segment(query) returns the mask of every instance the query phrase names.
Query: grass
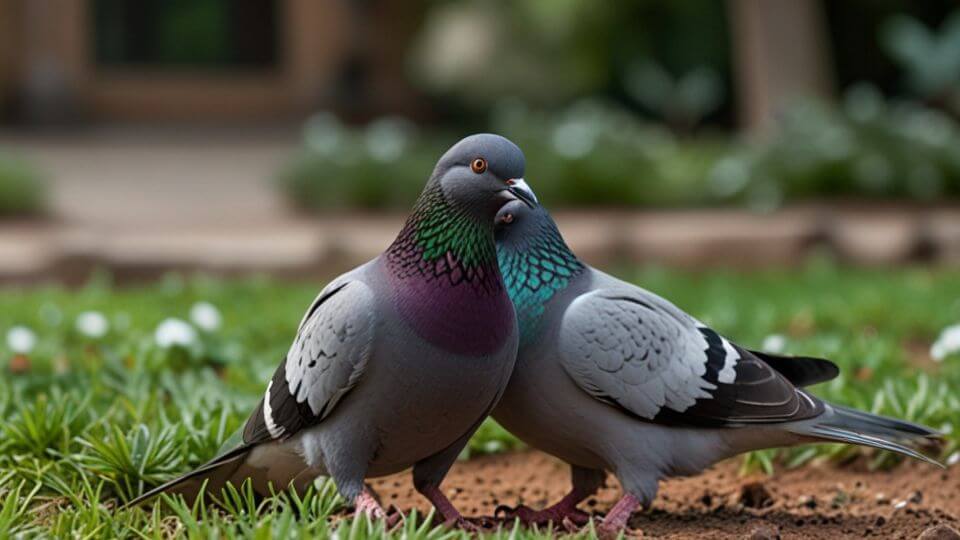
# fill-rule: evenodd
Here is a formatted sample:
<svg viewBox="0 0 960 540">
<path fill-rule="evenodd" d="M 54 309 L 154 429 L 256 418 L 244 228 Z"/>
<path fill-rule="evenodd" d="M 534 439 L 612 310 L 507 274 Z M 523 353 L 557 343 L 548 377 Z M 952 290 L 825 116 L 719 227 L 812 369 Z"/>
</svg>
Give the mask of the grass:
<svg viewBox="0 0 960 540">
<path fill-rule="evenodd" d="M 227 510 L 214 510 L 173 501 L 164 509 L 118 509 L 118 504 L 171 477 L 209 459 L 246 418 L 289 343 L 301 314 L 322 283 L 281 283 L 262 278 L 223 281 L 201 276 L 171 276 L 151 286 L 115 287 L 101 275 L 79 290 L 53 286 L 0 290 L 0 338 L 15 324 L 31 329 L 37 340 L 29 354 L 14 355 L 7 344 L 0 344 L 0 495 L 0 535 L 159 538 L 179 533 L 192 537 L 285 537 L 300 535 L 363 539 L 383 536 L 382 525 L 361 519 L 327 519 L 341 513 L 342 504 L 329 482 L 303 498 L 278 496 L 256 504 L 243 487 L 227 494 Z M 653 268 L 625 270 L 617 273 L 660 293 L 746 346 L 759 347 L 771 335 L 781 336 L 788 352 L 831 357 L 843 368 L 843 376 L 814 390 L 819 396 L 843 403 L 921 422 L 949 431 L 947 453 L 955 452 L 960 439 L 952 429 L 960 414 L 960 401 L 950 390 L 960 384 L 960 356 L 936 363 L 928 358 L 928 347 L 943 328 L 960 320 L 960 273 L 933 269 L 870 270 L 842 269 L 822 260 L 800 269 L 739 274 L 731 271 L 681 272 Z M 897 460 L 888 454 L 839 446 L 817 446 L 786 451 L 752 453 L 744 462 L 749 467 L 799 466 L 815 458 L 845 461 L 864 456 L 876 467 L 894 466 Z M 156 344 L 157 325 L 171 316 L 188 320 L 192 306 L 203 300 L 220 308 L 223 324 L 196 331 L 195 339 L 166 349 Z M 519 443 L 493 423 L 486 424 L 470 444 L 470 453 L 495 452 L 517 447 Z M 455 538 L 461 534 L 434 528 L 420 518 L 390 535 L 397 538 Z M 90 311 L 102 313 L 110 326 L 104 335 L 76 323 L 79 314 Z M 545 532 L 513 535 L 504 531 L 502 538 L 545 537 Z"/>
</svg>

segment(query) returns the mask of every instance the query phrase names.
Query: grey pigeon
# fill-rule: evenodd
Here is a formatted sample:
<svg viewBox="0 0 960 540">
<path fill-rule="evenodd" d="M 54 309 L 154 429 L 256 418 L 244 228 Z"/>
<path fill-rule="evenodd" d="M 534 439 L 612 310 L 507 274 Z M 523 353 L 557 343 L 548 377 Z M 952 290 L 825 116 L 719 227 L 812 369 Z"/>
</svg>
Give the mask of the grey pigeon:
<svg viewBox="0 0 960 540">
<path fill-rule="evenodd" d="M 331 475 L 342 495 L 371 517 L 384 517 L 384 511 L 364 482 L 365 478 L 387 475 L 412 467 L 414 485 L 449 523 L 468 525 L 438 487 L 467 441 L 502 395 L 514 364 L 518 341 L 515 315 L 498 270 L 493 233 L 494 215 L 505 202 L 533 198 L 522 178 L 525 158 L 517 146 L 501 136 L 482 134 L 464 138 L 441 157 L 402 230 L 383 255 L 331 281 L 307 310 L 289 350 L 266 389 L 264 397 L 245 425 L 241 444 L 198 469 L 142 495 L 133 504 L 162 492 L 178 493 L 193 501 L 206 480 L 208 493 L 218 494 L 228 480 L 238 485 L 247 478 L 261 495 L 292 486 L 302 491 L 321 475 Z"/>
<path fill-rule="evenodd" d="M 825 441 L 867 445 L 930 461 L 908 445 L 928 443 L 939 435 L 928 428 L 823 402 L 802 388 L 837 377 L 839 368 L 827 360 L 780 356 L 752 351 L 736 345 L 659 296 L 585 265 L 570 251 L 546 209 L 509 203 L 497 214 L 496 237 L 501 272 L 516 310 L 520 331 L 520 347 L 513 377 L 492 416 L 528 444 L 571 464 L 573 490 L 558 503 L 539 512 L 526 507 L 507 509 L 507 515 L 531 523 L 584 523 L 589 517 L 575 508 L 579 502 L 596 492 L 610 470 L 619 480 L 625 493 L 604 519 L 599 532 L 615 537 L 638 505 L 650 506 L 662 477 L 696 474 L 717 461 L 751 450 Z"/>
</svg>

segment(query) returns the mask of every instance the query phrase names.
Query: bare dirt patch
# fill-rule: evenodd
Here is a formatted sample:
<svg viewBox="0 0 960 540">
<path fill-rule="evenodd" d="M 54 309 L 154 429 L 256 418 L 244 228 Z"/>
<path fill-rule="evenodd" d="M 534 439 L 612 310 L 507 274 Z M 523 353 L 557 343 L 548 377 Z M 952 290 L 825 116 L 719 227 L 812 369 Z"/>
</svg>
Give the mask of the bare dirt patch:
<svg viewBox="0 0 960 540">
<path fill-rule="evenodd" d="M 945 471 L 925 464 L 906 463 L 891 471 L 871 472 L 857 464 L 840 468 L 829 464 L 813 465 L 768 476 L 759 473 L 740 476 L 738 459 L 717 466 L 699 476 L 665 481 L 651 511 L 634 514 L 630 524 L 649 538 L 765 538 L 770 537 L 828 539 L 873 537 L 914 539 L 929 528 L 943 525 L 960 529 L 960 466 Z M 569 488 L 567 466 L 539 452 L 527 451 L 511 454 L 483 457 L 455 464 L 443 487 L 450 498 L 464 513 L 473 516 L 492 515 L 498 505 L 526 504 L 538 508 L 562 497 Z M 395 505 L 405 511 L 415 508 L 427 512 L 430 504 L 413 490 L 408 473 L 375 480 L 372 485 L 386 505 Z M 619 496 L 619 486 L 611 476 L 602 492 L 580 505 L 584 510 L 599 514 L 606 512 Z"/>
</svg>

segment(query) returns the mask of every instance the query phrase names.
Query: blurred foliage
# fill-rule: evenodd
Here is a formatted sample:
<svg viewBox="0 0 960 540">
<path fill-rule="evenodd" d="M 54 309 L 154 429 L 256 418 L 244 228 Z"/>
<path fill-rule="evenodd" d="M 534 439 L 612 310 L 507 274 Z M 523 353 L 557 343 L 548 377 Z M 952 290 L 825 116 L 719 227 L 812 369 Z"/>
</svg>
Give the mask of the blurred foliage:
<svg viewBox="0 0 960 540">
<path fill-rule="evenodd" d="M 44 179 L 40 172 L 29 163 L 18 157 L 0 151 L 0 217 L 18 215 L 35 214 L 42 210 L 45 199 L 46 192 Z"/>
<path fill-rule="evenodd" d="M 809 199 L 848 198 L 931 201 L 960 195 L 960 128 L 947 114 L 909 102 L 886 102 L 875 88 L 863 85 L 850 89 L 840 106 L 800 101 L 785 111 L 772 137 L 760 144 L 739 143 L 720 137 L 679 138 L 665 128 L 640 121 L 633 112 L 598 101 L 580 101 L 556 114 L 533 111 L 518 100 L 502 100 L 492 111 L 489 128 L 514 140 L 526 153 L 529 181 L 543 202 L 550 206 L 677 206 L 744 205 L 757 210 L 771 210 L 790 202 Z M 417 130 L 409 121 L 387 117 L 360 128 L 347 128 L 329 114 L 318 115 L 307 124 L 303 151 L 280 175 L 289 199 L 302 208 L 318 210 L 345 207 L 381 209 L 410 207 L 438 158 L 462 133 Z"/>
<path fill-rule="evenodd" d="M 491 130 L 512 138 L 523 150 L 527 159 L 527 174 L 537 195 L 549 205 L 672 205 L 705 203 L 710 195 L 699 188 L 711 165 L 722 153 L 723 143 L 705 140 L 680 143 L 666 129 L 639 122 L 632 113 L 594 102 L 580 102 L 559 115 L 530 111 L 518 101 L 501 102 L 493 114 Z M 346 207 L 380 209 L 409 207 L 422 189 L 439 156 L 463 134 L 416 130 L 410 123 L 398 119 L 384 118 L 362 128 L 347 128 L 329 114 L 322 114 L 307 123 L 304 150 L 279 176 L 291 202 L 302 208 L 319 210 Z"/>
<path fill-rule="evenodd" d="M 730 69 L 727 20 L 724 2 L 642 0 L 611 3 L 598 10 L 595 4 L 566 0 L 470 0 L 463 2 L 434 2 L 411 51 L 409 63 L 415 79 L 427 92 L 486 112 L 503 96 L 520 99 L 535 109 L 562 106 L 584 97 L 599 95 L 645 110 L 665 120 L 695 121 L 717 109 L 730 81 L 723 79 Z M 637 88 L 637 79 L 656 79 L 649 88 Z"/>
<path fill-rule="evenodd" d="M 699 66 L 680 76 L 675 76 L 655 61 L 647 59 L 639 62 L 629 70 L 625 88 L 630 96 L 676 131 L 689 131 L 705 117 L 716 110 L 722 103 L 724 92 L 720 76 L 714 69 L 704 66 Z"/>
<path fill-rule="evenodd" d="M 891 57 L 903 68 L 907 86 L 913 94 L 931 103 L 937 104 L 951 111 L 956 115 L 960 115 L 960 9 L 945 20 L 938 29 L 932 30 L 919 21 L 906 15 L 893 16 L 887 23 L 881 35 L 883 43 Z"/>
<path fill-rule="evenodd" d="M 708 187 L 721 199 L 732 197 L 759 209 L 771 209 L 793 200 L 839 198 L 932 201 L 960 196 L 960 130 L 955 122 L 944 113 L 909 102 L 886 102 L 877 90 L 866 84 L 848 90 L 840 107 L 810 101 L 798 103 L 786 110 L 772 139 L 759 147 L 745 146 L 718 162 L 707 179 Z"/>
</svg>

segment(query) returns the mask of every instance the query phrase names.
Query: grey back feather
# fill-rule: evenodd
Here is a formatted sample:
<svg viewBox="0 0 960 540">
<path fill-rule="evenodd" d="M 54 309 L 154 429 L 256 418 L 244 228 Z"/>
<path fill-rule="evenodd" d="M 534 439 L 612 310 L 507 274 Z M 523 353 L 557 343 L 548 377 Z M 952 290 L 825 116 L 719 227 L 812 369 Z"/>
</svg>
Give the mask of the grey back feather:
<svg viewBox="0 0 960 540">
<path fill-rule="evenodd" d="M 680 412 L 692 406 L 698 398 L 709 398 L 714 385 L 705 380 L 707 342 L 697 330 L 693 319 L 682 315 L 671 314 L 657 307 L 655 299 L 646 296 L 641 289 L 631 290 L 602 289 L 581 296 L 571 303 L 562 320 L 559 345 L 562 366 L 577 383 L 595 397 L 616 402 L 637 416 L 652 420 L 665 407 Z"/>
</svg>

